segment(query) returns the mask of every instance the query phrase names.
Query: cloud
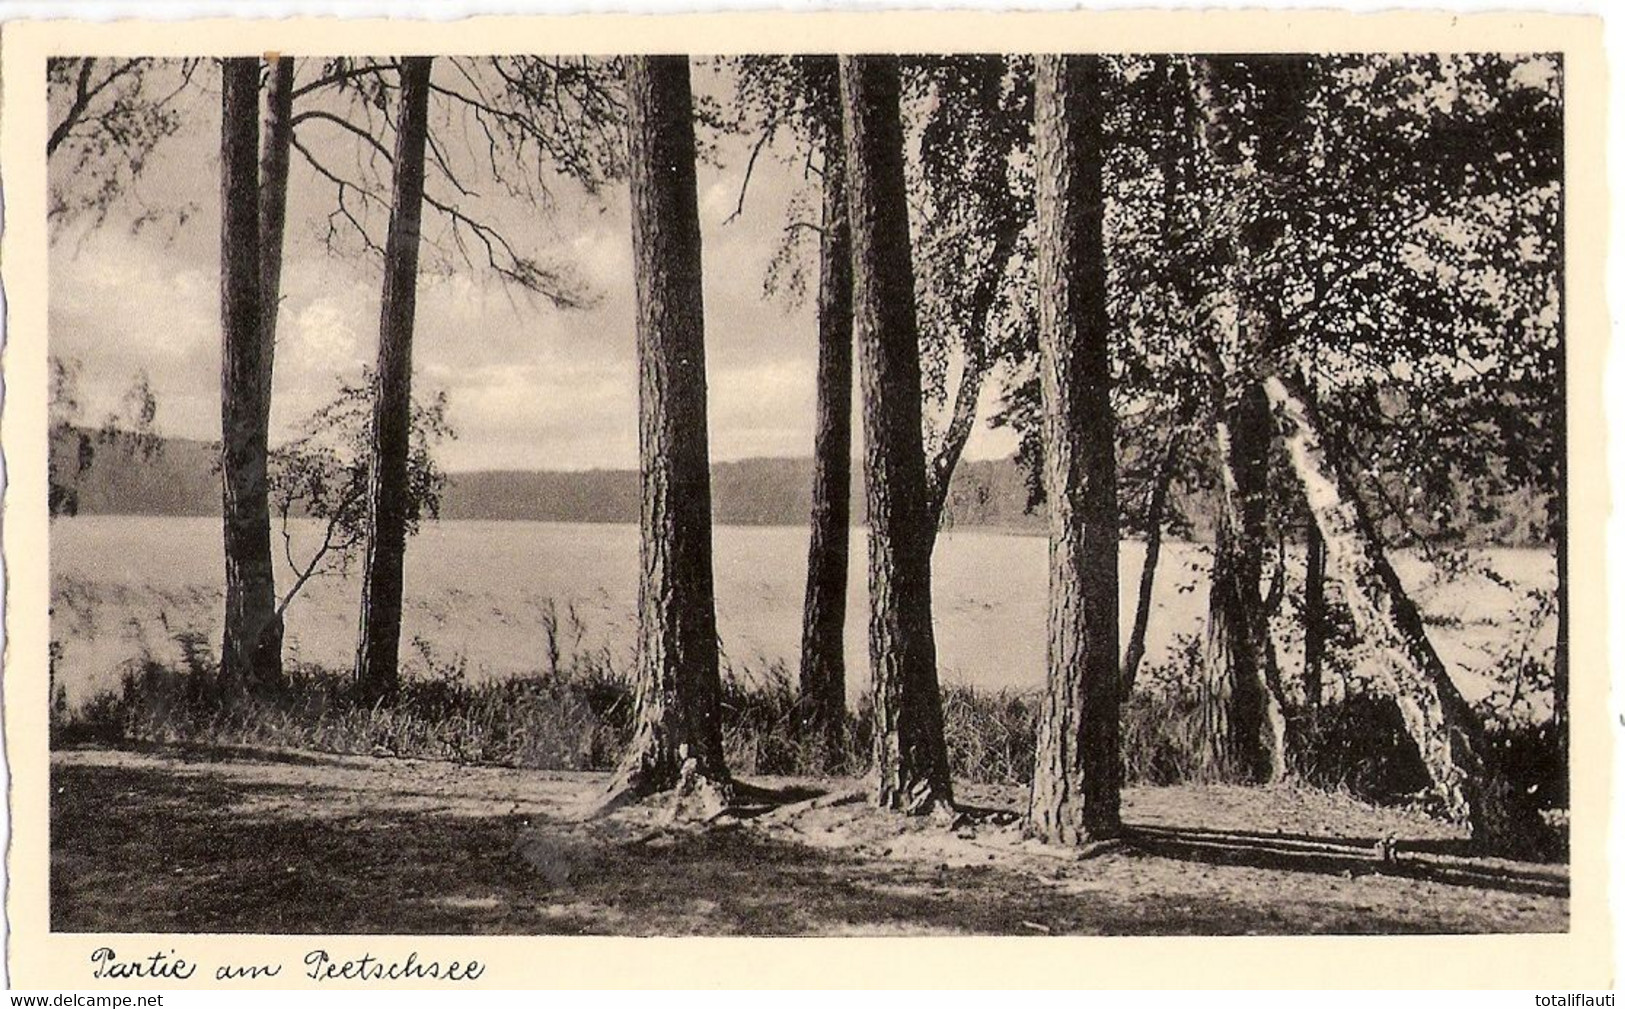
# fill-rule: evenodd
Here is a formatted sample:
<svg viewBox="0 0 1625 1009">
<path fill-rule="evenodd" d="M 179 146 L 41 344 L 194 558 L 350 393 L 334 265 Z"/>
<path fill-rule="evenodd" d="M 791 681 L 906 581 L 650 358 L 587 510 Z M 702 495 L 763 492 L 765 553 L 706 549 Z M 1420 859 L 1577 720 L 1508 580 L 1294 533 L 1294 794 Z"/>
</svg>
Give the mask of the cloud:
<svg viewBox="0 0 1625 1009">
<path fill-rule="evenodd" d="M 487 191 L 476 208 L 528 254 L 557 257 L 599 300 L 589 311 L 568 311 L 499 283 L 483 268 L 440 269 L 450 260 L 426 253 L 419 283 L 414 340 L 414 385 L 422 393 L 446 391 L 457 438 L 441 450 L 448 469 L 630 467 L 637 462 L 637 390 L 634 287 L 628 195 L 622 187 L 594 197 L 560 188 L 551 208 L 526 207 Z M 159 399 L 159 428 L 173 435 L 212 439 L 219 437 L 217 104 L 199 101 L 187 110 L 197 120 L 149 161 L 143 196 L 196 202 L 198 212 L 172 235 L 132 234 L 118 211 L 95 233 L 63 235 L 51 248 L 50 349 L 84 361 L 81 395 L 95 419 L 115 406 L 137 371 L 147 370 Z M 756 164 L 742 214 L 732 220 L 751 143 L 748 138 L 720 137 L 717 164 L 701 164 L 698 174 L 704 269 L 711 445 L 715 459 L 808 454 L 812 446 L 816 331 L 811 304 L 792 309 L 763 299 L 763 277 L 780 243 L 797 194 L 813 184 L 779 147 L 765 149 Z M 328 185 L 300 165 L 292 174 L 272 416 L 273 438 L 283 437 L 375 357 L 382 276 L 377 255 L 329 249 L 324 241 L 334 197 Z M 427 213 L 427 232 L 441 226 Z"/>
</svg>

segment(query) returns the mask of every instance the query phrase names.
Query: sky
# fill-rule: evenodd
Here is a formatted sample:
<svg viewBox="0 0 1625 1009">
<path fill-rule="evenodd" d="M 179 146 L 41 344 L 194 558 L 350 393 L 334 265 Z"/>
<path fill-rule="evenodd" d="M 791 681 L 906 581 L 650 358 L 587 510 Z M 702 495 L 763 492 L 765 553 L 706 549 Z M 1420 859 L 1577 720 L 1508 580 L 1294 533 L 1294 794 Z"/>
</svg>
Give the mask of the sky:
<svg viewBox="0 0 1625 1009">
<path fill-rule="evenodd" d="M 589 310 L 562 310 L 467 266 L 447 274 L 428 256 L 419 282 L 414 350 L 414 393 L 447 392 L 455 438 L 438 449 L 447 470 L 628 468 L 637 466 L 635 316 L 628 199 L 622 183 L 591 197 L 573 184 L 555 185 L 553 206 L 544 211 L 509 199 L 488 178 L 463 203 L 504 228 L 523 249 L 569 266 L 598 298 Z M 217 73 L 207 64 L 179 106 L 183 127 L 157 150 L 140 179 L 99 226 L 77 219 L 55 229 L 50 258 L 50 343 L 52 355 L 79 361 L 78 390 L 86 423 L 101 423 L 139 374 L 147 375 L 158 402 L 157 429 L 168 436 L 219 439 L 219 105 Z M 750 146 L 749 138 L 722 137 L 713 164 L 701 165 L 698 184 L 704 263 L 710 437 L 713 460 L 810 455 L 813 439 L 816 331 L 811 305 L 764 297 L 763 281 L 797 187 L 806 185 L 799 164 L 764 153 L 752 175 L 743 214 L 733 220 Z M 281 441 L 375 358 L 381 281 L 380 261 L 349 248 L 333 254 L 322 246 L 334 190 L 294 154 L 273 398 L 272 441 Z M 354 163 L 356 147 L 316 120 L 300 128 L 300 135 L 319 157 Z M 1014 438 L 981 425 L 965 452 L 969 459 L 1009 455 Z M 721 97 L 727 85 L 706 63 L 693 68 L 695 92 Z M 131 227 L 144 212 L 189 207 L 185 220 Z M 445 222 L 425 208 L 425 236 L 445 238 Z M 61 160 L 52 165 L 53 185 L 73 187 Z M 995 381 L 982 403 L 984 417 L 994 408 Z M 313 76 L 315 66 L 299 66 L 298 82 Z"/>
</svg>

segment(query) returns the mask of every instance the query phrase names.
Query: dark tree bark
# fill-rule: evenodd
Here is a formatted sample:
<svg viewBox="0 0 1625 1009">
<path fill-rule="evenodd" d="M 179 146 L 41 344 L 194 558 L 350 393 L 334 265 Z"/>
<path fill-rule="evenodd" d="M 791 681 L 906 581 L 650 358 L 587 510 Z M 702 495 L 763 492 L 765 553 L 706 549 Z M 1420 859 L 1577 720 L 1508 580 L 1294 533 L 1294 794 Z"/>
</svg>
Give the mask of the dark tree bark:
<svg viewBox="0 0 1625 1009">
<path fill-rule="evenodd" d="M 1155 476 L 1147 508 L 1145 557 L 1139 580 L 1135 616 L 1123 661 L 1120 702 L 1130 698 L 1145 652 L 1150 612 L 1154 604 L 1155 579 L 1160 557 L 1164 518 L 1178 454 L 1180 431 L 1171 432 Z"/>
<path fill-rule="evenodd" d="M 1304 638 L 1304 665 L 1303 678 L 1306 703 L 1312 707 L 1319 707 L 1323 694 L 1323 659 L 1326 636 L 1325 564 L 1325 544 L 1317 525 L 1311 520 L 1306 531 L 1306 555 L 1304 601 L 1302 615 Z"/>
<path fill-rule="evenodd" d="M 953 807 L 931 614 L 931 528 L 922 429 L 922 392 L 913 273 L 905 190 L 898 59 L 890 56 L 840 57 L 840 79 L 846 147 L 846 176 L 853 251 L 854 319 L 862 372 L 866 502 L 869 527 L 869 651 L 873 679 L 875 800 L 883 807 L 918 813 Z"/>
<path fill-rule="evenodd" d="M 846 707 L 844 642 L 850 541 L 852 354 L 853 333 L 850 232 L 846 200 L 837 72 L 833 65 L 816 79 L 828 82 L 830 93 L 819 97 L 821 107 L 829 110 L 821 130 L 824 156 L 818 318 L 817 423 L 814 448 L 814 483 L 800 670 L 804 731 L 822 746 L 826 762 L 833 760 L 842 750 Z"/>
<path fill-rule="evenodd" d="M 424 168 L 431 57 L 410 57 L 402 60 L 400 110 L 394 158 L 393 198 L 385 251 L 385 270 L 371 436 L 371 467 L 367 494 L 368 532 L 363 574 L 361 618 L 356 674 L 358 688 L 366 699 L 394 698 L 400 681 L 398 665 L 408 501 L 407 482 L 410 432 L 412 348 L 424 183 Z"/>
<path fill-rule="evenodd" d="M 1222 778 L 1249 782 L 1279 780 L 1287 771 L 1287 725 L 1278 668 L 1260 587 L 1266 536 L 1270 424 L 1267 401 L 1258 385 L 1258 372 L 1279 316 L 1267 303 L 1256 269 L 1280 235 L 1279 221 L 1265 211 L 1260 185 L 1260 159 L 1279 158 L 1282 139 L 1265 119 L 1260 93 L 1289 76 L 1296 64 L 1272 64 L 1268 80 L 1255 80 L 1251 62 L 1219 57 L 1198 60 L 1194 77 L 1199 149 L 1216 164 L 1220 186 L 1215 200 L 1232 203 L 1231 214 L 1220 212 L 1221 236 L 1213 251 L 1221 289 L 1209 310 L 1209 332 L 1201 348 L 1211 384 L 1214 432 L 1221 478 L 1207 626 L 1203 699 L 1206 739 L 1214 769 Z"/>
<path fill-rule="evenodd" d="M 232 58 L 223 62 L 221 160 L 222 447 L 221 454 L 226 596 L 221 669 L 229 684 L 256 686 L 275 682 L 280 676 L 280 641 L 270 536 L 270 516 L 267 477 L 269 392 L 261 326 L 262 297 L 260 269 L 261 239 L 258 206 L 258 60 Z"/>
<path fill-rule="evenodd" d="M 1261 589 L 1267 514 L 1266 499 L 1270 418 L 1263 390 L 1254 384 L 1225 409 L 1224 419 L 1215 426 L 1222 480 L 1213 553 L 1205 653 L 1204 714 L 1207 741 L 1214 767 L 1224 780 L 1254 783 L 1280 780 L 1286 773 L 1286 723 L 1277 663 Z"/>
<path fill-rule="evenodd" d="M 1478 718 L 1457 689 L 1428 638 L 1419 613 L 1387 559 L 1378 534 L 1337 460 L 1332 457 L 1311 398 L 1296 382 L 1275 374 L 1263 382 L 1281 435 L 1326 548 L 1326 573 L 1337 581 L 1364 640 L 1372 650 L 1448 815 L 1471 826 L 1475 842 L 1514 853 L 1535 850 L 1544 831 L 1535 808 L 1494 767 Z"/>
<path fill-rule="evenodd" d="M 1044 478 L 1049 517 L 1048 680 L 1037 732 L 1037 749 L 1028 815 L 1031 830 L 1046 840 L 1075 844 L 1119 834 L 1122 763 L 1119 752 L 1118 531 L 1104 229 L 1104 73 L 1100 57 L 1039 55 L 1036 68 L 1036 160 L 1040 305 L 1039 346 L 1045 444 Z"/>
<path fill-rule="evenodd" d="M 629 57 L 627 79 L 632 226 L 638 317 L 641 516 L 637 697 L 634 736 L 606 802 L 612 803 L 669 788 L 713 811 L 731 801 L 731 785 L 724 758 L 721 730 L 721 691 L 714 605 L 700 232 L 697 202 L 691 86 L 687 56 Z"/>
</svg>

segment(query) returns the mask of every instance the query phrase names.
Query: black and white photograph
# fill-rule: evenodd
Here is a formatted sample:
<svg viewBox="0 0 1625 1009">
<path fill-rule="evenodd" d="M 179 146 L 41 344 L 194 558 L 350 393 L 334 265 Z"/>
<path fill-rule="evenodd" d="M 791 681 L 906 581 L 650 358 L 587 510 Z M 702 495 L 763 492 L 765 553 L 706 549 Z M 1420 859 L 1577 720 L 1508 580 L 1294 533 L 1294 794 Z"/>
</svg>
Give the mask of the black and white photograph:
<svg viewBox="0 0 1625 1009">
<path fill-rule="evenodd" d="M 1555 49 L 1180 46 L 779 52 L 766 33 L 751 47 L 473 53 L 200 46 L 195 55 L 53 49 L 43 66 L 42 472 L 12 479 L 48 517 L 48 646 L 38 668 L 7 664 L 48 707 L 7 716 L 48 725 L 48 933 L 59 935 L 1016 937 L 1569 934 L 1573 822 L 1589 817 L 1577 749 L 1575 691 L 1603 696 L 1607 668 L 1570 662 L 1576 596 L 1601 592 L 1570 577 L 1573 340 L 1567 278 L 1569 58 Z M 283 965 L 283 980 L 446 978 L 466 968 L 435 952 L 356 963 L 336 953 Z M 82 983 L 164 977 L 166 943 L 102 941 Z"/>
</svg>

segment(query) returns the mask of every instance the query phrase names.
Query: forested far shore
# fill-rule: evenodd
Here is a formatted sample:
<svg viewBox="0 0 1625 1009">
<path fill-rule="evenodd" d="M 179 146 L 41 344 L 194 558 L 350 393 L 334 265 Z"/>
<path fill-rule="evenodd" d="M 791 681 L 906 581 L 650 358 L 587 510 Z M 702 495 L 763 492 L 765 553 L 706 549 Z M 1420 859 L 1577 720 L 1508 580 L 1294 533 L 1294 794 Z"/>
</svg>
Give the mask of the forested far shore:
<svg viewBox="0 0 1625 1009">
<path fill-rule="evenodd" d="M 74 428 L 52 431 L 51 453 L 58 460 L 84 452 L 89 460 L 53 507 L 54 514 L 218 517 L 221 504 L 216 444 L 192 439 L 134 434 L 121 430 Z M 581 470 L 476 470 L 451 472 L 439 506 L 442 520 L 529 521 L 626 524 L 638 522 L 638 472 L 634 469 Z M 757 526 L 804 526 L 812 505 L 812 458 L 787 457 L 717 462 L 712 465 L 713 515 L 718 524 Z M 1044 531 L 1044 505 L 1032 503 L 1027 471 L 1016 457 L 962 461 L 953 474 L 943 521 L 944 526 L 1036 534 Z M 1496 494 L 1493 507 L 1473 515 L 1464 526 L 1438 539 L 1470 546 L 1547 547 L 1552 543 L 1545 525 L 1546 495 L 1537 489 L 1513 487 Z M 1199 542 L 1211 540 L 1214 510 L 1208 491 L 1176 484 L 1170 491 L 1170 511 L 1183 538 Z M 1384 531 L 1390 542 L 1407 543 L 1415 538 L 1414 516 L 1388 514 Z M 866 517 L 861 482 L 850 489 L 853 523 L 863 525 Z M 1418 515 L 1436 510 L 1418 505 Z M 1124 533 L 1139 532 L 1130 521 Z"/>
</svg>

